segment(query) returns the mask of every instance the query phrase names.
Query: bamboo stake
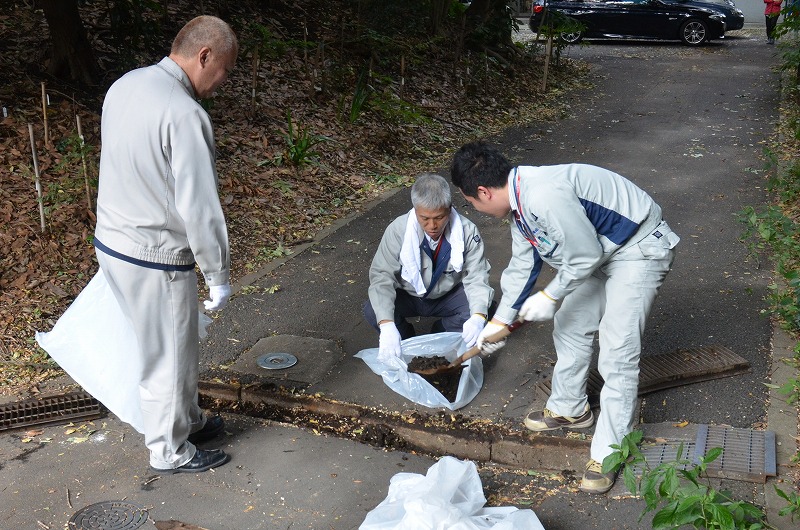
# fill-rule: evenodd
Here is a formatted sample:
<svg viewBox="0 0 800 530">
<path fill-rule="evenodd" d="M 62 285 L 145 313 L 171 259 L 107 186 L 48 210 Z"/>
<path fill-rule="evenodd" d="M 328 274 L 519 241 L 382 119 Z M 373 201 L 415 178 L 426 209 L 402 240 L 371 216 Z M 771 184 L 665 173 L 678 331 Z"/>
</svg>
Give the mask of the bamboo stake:
<svg viewBox="0 0 800 530">
<path fill-rule="evenodd" d="M 77 129 L 80 142 L 81 156 L 85 185 L 87 204 L 87 208 L 91 213 L 92 207 L 91 193 L 88 176 L 87 166 L 85 156 L 85 142 L 82 130 L 80 116 L 76 114 Z"/>
<path fill-rule="evenodd" d="M 405 82 L 405 56 L 403 55 L 401 56 L 400 73 L 400 91 L 399 95 L 402 100 L 403 96 Z"/>
<path fill-rule="evenodd" d="M 28 123 L 29 132 L 32 151 L 32 156 L 34 165 L 35 183 L 40 216 L 41 230 L 43 234 L 46 230 L 45 225 L 45 218 L 43 205 L 42 190 L 40 179 L 38 159 L 35 143 L 33 128 L 32 124 Z"/>
<path fill-rule="evenodd" d="M 321 96 L 324 92 L 324 41 L 321 41 L 317 46 L 314 62 L 314 73 L 313 77 L 314 89 L 314 96 L 315 98 L 317 89 L 318 87 Z"/>
<path fill-rule="evenodd" d="M 47 111 L 47 101 L 46 86 L 45 82 L 41 82 L 41 86 L 42 108 L 43 112 L 44 134 L 44 139 L 45 145 L 49 145 L 49 127 Z"/>
<path fill-rule="evenodd" d="M 303 23 L 303 45 L 304 63 L 306 76 L 310 75 L 309 74 L 308 55 L 307 43 L 308 32 L 305 21 Z"/>
<path fill-rule="evenodd" d="M 260 65 L 260 53 L 258 49 L 255 49 L 253 53 L 252 77 L 251 90 L 251 113 L 255 116 L 256 108 L 256 97 L 258 82 L 258 73 Z"/>
</svg>

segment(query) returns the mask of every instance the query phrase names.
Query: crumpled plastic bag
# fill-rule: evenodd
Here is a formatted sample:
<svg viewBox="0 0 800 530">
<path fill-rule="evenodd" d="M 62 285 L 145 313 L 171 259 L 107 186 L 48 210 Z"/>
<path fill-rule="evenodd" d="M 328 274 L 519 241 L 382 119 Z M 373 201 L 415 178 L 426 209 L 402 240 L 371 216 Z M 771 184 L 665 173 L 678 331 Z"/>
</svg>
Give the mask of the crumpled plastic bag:
<svg viewBox="0 0 800 530">
<path fill-rule="evenodd" d="M 138 342 L 132 326 L 119 305 L 103 273 L 100 269 L 56 323 L 51 332 L 36 332 L 35 337 L 37 342 L 72 379 L 120 419 L 143 434 L 143 427 L 137 374 L 141 374 L 141 363 L 138 351 Z M 200 339 L 207 336 L 207 327 L 213 320 L 200 311 L 199 328 Z"/>
<path fill-rule="evenodd" d="M 399 394 L 416 403 L 432 408 L 442 407 L 455 410 L 467 405 L 480 391 L 483 381 L 483 368 L 480 356 L 473 357 L 462 364 L 463 368 L 455 401 L 450 402 L 432 385 L 418 374 L 408 372 L 408 363 L 416 356 L 441 356 L 452 362 L 467 349 L 459 332 L 441 332 L 413 337 L 402 341 L 402 353 L 400 358 L 394 358 L 387 362 L 378 360 L 378 348 L 371 348 L 360 351 L 354 356 L 362 359 L 374 373 L 380 375 L 387 386 Z"/>
<path fill-rule="evenodd" d="M 426 475 L 411 473 L 398 473 L 391 478 L 387 497 L 375 508 L 368 513 L 358 530 L 410 530 L 433 529 L 462 530 L 545 530 L 532 510 L 513 507 L 484 507 L 486 501 L 475 463 L 468 460 L 461 460 L 446 455 L 429 468 Z"/>
</svg>

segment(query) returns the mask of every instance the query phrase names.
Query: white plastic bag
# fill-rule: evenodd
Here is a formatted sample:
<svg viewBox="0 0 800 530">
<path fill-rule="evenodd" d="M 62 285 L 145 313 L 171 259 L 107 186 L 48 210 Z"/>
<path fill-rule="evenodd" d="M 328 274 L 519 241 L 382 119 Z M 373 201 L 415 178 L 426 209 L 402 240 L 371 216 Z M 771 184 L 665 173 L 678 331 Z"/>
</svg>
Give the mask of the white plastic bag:
<svg viewBox="0 0 800 530">
<path fill-rule="evenodd" d="M 416 403 L 433 408 L 442 407 L 455 410 L 467 405 L 480 391 L 483 381 L 483 367 L 480 357 L 476 356 L 464 362 L 455 402 L 450 402 L 432 385 L 418 374 L 408 372 L 407 365 L 416 356 L 441 356 L 452 362 L 467 349 L 459 332 L 444 332 L 422 335 L 402 341 L 402 358 L 395 358 L 388 362 L 378 360 L 378 348 L 371 348 L 360 351 L 354 356 L 364 360 L 373 372 L 381 376 L 386 385 L 399 394 Z"/>
<path fill-rule="evenodd" d="M 52 331 L 46 333 L 37 332 L 35 336 L 38 343 L 77 383 L 123 421 L 129 424 L 139 432 L 143 432 L 137 376 L 141 371 L 137 340 L 132 326 L 123 313 L 103 273 L 100 269 L 56 323 Z"/>
<path fill-rule="evenodd" d="M 425 476 L 412 473 L 398 473 L 392 477 L 387 496 L 378 506 L 368 513 L 358 530 L 410 530 L 433 529 L 464 530 L 545 530 L 534 512 L 528 509 L 520 510 L 515 507 L 484 508 L 486 501 L 476 466 L 473 462 L 446 456 L 431 466 Z"/>
<path fill-rule="evenodd" d="M 100 269 L 57 322 L 51 332 L 37 332 L 35 336 L 38 343 L 72 379 L 119 418 L 130 425 L 139 432 L 143 434 L 143 422 L 141 414 L 138 376 L 141 372 L 141 362 L 138 349 L 138 342 L 132 326 L 119 305 L 103 273 Z M 199 339 L 207 337 L 207 328 L 212 322 L 212 318 L 199 311 Z"/>
</svg>

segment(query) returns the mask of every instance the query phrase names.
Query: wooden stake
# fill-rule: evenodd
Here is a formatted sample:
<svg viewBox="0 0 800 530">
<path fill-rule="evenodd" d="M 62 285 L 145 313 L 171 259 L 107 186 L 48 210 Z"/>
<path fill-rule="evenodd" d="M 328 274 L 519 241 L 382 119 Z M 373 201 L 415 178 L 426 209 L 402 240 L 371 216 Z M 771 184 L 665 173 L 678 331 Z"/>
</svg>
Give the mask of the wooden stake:
<svg viewBox="0 0 800 530">
<path fill-rule="evenodd" d="M 545 55 L 543 71 L 543 75 L 541 89 L 545 92 L 547 85 L 548 72 L 549 66 L 553 40 L 552 36 L 548 36 L 545 47 Z"/>
<path fill-rule="evenodd" d="M 28 123 L 29 132 L 32 151 L 32 155 L 34 166 L 35 182 L 40 216 L 41 230 L 44 234 L 46 230 L 45 225 L 45 220 L 43 204 L 42 191 L 40 180 L 39 168 L 37 151 L 36 149 L 33 128 L 32 124 Z"/>
<path fill-rule="evenodd" d="M 90 212 L 92 211 L 92 202 L 86 161 L 85 156 L 85 142 L 82 130 L 80 116 L 76 114 L 77 129 L 80 142 L 81 156 L 85 185 L 87 203 L 87 207 Z"/>
<path fill-rule="evenodd" d="M 49 127 L 47 111 L 47 101 L 46 86 L 45 82 L 41 82 L 41 86 L 42 108 L 43 112 L 44 134 L 44 139 L 45 145 L 49 145 Z"/>
<path fill-rule="evenodd" d="M 320 94 L 324 93 L 324 41 L 321 41 L 317 47 L 314 63 L 314 73 L 313 77 L 314 87 L 314 97 L 316 97 L 317 86 L 319 86 Z"/>
</svg>

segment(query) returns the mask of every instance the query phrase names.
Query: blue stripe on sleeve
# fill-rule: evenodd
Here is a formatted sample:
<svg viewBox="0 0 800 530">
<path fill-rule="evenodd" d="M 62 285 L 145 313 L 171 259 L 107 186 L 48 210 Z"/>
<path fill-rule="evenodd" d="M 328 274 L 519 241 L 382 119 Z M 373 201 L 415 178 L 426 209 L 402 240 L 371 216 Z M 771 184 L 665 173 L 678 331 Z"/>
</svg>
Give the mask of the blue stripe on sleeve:
<svg viewBox="0 0 800 530">
<path fill-rule="evenodd" d="M 581 198 L 580 201 L 583 206 L 590 221 L 596 229 L 597 233 L 604 236 L 617 245 L 622 245 L 638 230 L 639 225 L 615 211 L 604 207 L 596 203 Z"/>
</svg>

